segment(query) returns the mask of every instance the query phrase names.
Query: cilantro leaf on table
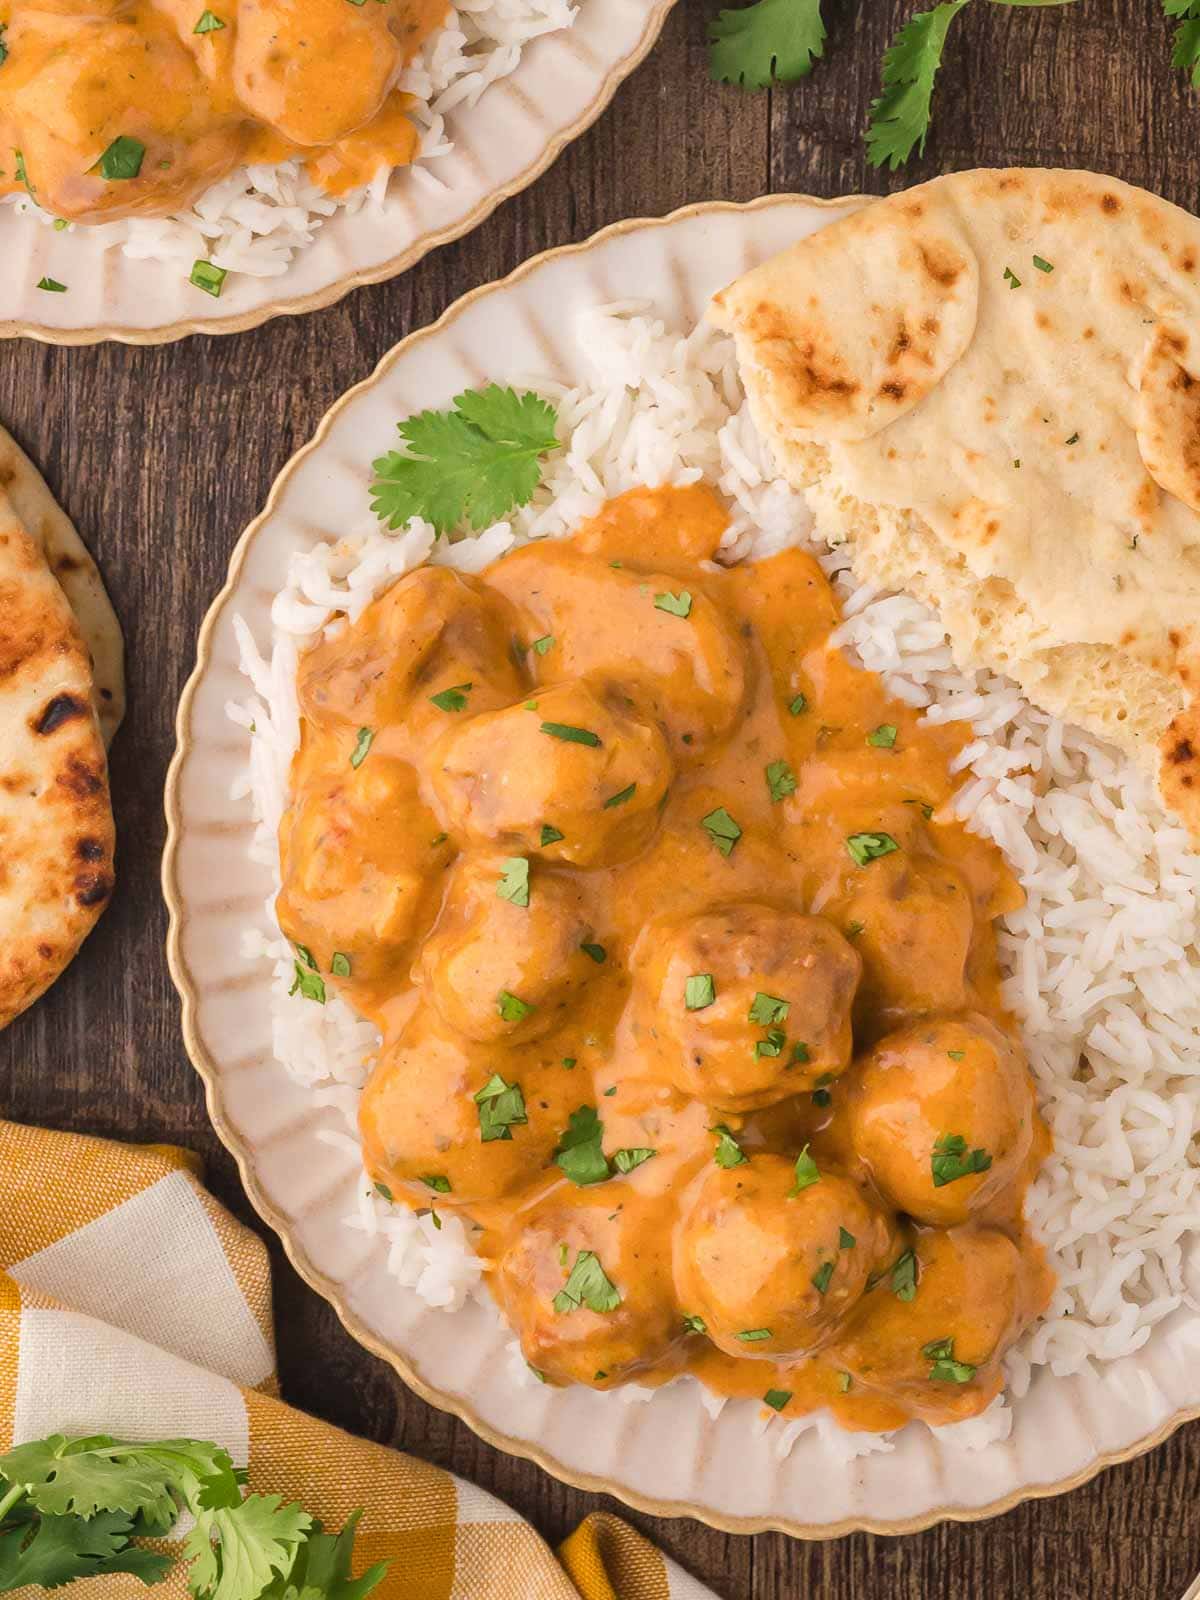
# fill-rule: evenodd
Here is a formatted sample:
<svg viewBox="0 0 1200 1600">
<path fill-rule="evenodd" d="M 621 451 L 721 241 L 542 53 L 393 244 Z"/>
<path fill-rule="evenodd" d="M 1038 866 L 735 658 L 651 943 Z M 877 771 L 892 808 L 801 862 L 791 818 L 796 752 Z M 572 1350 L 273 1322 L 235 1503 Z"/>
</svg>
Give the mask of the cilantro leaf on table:
<svg viewBox="0 0 1200 1600">
<path fill-rule="evenodd" d="M 217 1600 L 256 1600 L 277 1575 L 288 1577 L 298 1549 L 312 1526 L 312 1518 L 296 1504 L 282 1505 L 280 1495 L 252 1495 L 235 1505 L 202 1511 L 184 1544 L 183 1559 L 191 1563 L 189 1586 L 193 1594 Z"/>
<path fill-rule="evenodd" d="M 394 530 L 416 515 L 431 523 L 440 536 L 465 523 L 474 529 L 484 528 L 530 500 L 541 478 L 540 456 L 558 447 L 556 409 L 533 392 L 520 393 L 494 384 L 457 395 L 450 410 L 422 412 L 397 424 L 407 449 L 388 453 L 373 462 L 372 511 Z"/>
<path fill-rule="evenodd" d="M 148 1586 L 163 1581 L 173 1563 L 170 1557 L 130 1545 L 132 1518 L 118 1511 L 105 1511 L 87 1519 L 74 1515 L 36 1517 L 18 1514 L 7 1519 L 0 1531 L 0 1593 L 32 1586 L 52 1589 L 79 1579 L 117 1572 L 129 1572 Z"/>
<path fill-rule="evenodd" d="M 294 1562 L 286 1577 L 278 1577 L 263 1592 L 261 1600 L 365 1600 L 365 1596 L 381 1582 L 390 1563 L 379 1562 L 356 1579 L 350 1577 L 350 1564 L 357 1525 L 363 1513 L 359 1510 L 352 1513 L 339 1535 L 326 1534 L 319 1519 L 314 1521 L 306 1542 L 298 1548 Z"/>
<path fill-rule="evenodd" d="M 1200 0 L 1162 0 L 1164 14 L 1180 23 L 1175 32 L 1172 65 L 1188 72 L 1193 86 L 1200 89 Z"/>
<path fill-rule="evenodd" d="M 821 14 L 820 0 L 758 0 L 741 8 L 722 10 L 710 25 L 710 69 L 713 80 L 758 90 L 776 82 L 792 82 L 809 75 L 816 60 L 822 57 L 826 33 Z"/>
<path fill-rule="evenodd" d="M 874 167 L 889 164 L 893 170 L 905 162 L 915 149 L 922 154 L 930 123 L 933 90 L 950 26 L 969 0 L 945 0 L 928 11 L 915 14 L 900 30 L 883 59 L 881 96 L 872 104 L 867 142 L 868 159 Z"/>
</svg>

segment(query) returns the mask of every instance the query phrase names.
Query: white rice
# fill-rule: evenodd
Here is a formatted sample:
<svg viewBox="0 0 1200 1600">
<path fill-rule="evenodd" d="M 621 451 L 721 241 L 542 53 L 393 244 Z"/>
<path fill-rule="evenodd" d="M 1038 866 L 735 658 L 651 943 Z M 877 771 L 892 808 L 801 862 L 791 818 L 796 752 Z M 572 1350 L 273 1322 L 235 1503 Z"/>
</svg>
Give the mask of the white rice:
<svg viewBox="0 0 1200 1600">
<path fill-rule="evenodd" d="M 578 10 L 572 0 L 454 0 L 443 25 L 429 37 L 396 86 L 414 97 L 410 113 L 420 133 L 419 154 L 411 169 L 382 170 L 368 185 L 338 198 L 329 195 L 306 176 L 300 161 L 242 167 L 207 190 L 188 211 L 166 218 L 132 218 L 88 226 L 89 236 L 135 260 L 168 263 L 187 275 L 198 258 L 229 271 L 267 278 L 284 274 L 297 251 L 310 244 L 326 220 L 340 210 L 353 214 L 365 206 L 385 215 L 404 184 L 443 186 L 430 164 L 454 149 L 445 129 L 446 115 L 460 107 L 472 108 L 489 85 L 510 75 L 518 66 L 524 47 L 539 36 L 571 27 Z M 61 226 L 25 192 L 0 200 L 48 225 Z"/>
<path fill-rule="evenodd" d="M 1193 1142 L 1200 1115 L 1200 860 L 1143 780 L 1109 746 L 1034 709 L 1014 685 L 987 672 L 959 672 L 938 618 L 911 597 L 878 593 L 855 581 L 842 554 L 820 548 L 820 559 L 840 595 L 846 618 L 834 639 L 932 722 L 968 721 L 975 736 L 962 753 L 956 810 L 971 828 L 995 841 L 1024 886 L 1028 904 L 1002 922 L 999 944 L 1007 1001 L 1019 1019 L 1056 1149 L 1029 1193 L 1028 1213 L 1059 1278 L 1049 1310 L 1008 1359 L 1009 1393 L 1023 1395 L 1037 1365 L 1063 1376 L 1137 1351 L 1162 1319 L 1186 1301 L 1182 1246 L 1200 1223 L 1199 1168 Z M 240 620 L 238 636 L 254 696 L 229 714 L 253 732 L 245 785 L 258 825 L 256 853 L 278 873 L 277 830 L 298 730 L 294 683 L 298 653 L 341 614 L 355 618 L 379 589 L 425 558 L 473 570 L 519 541 L 565 534 L 610 496 L 643 483 L 713 481 L 733 507 L 725 558 L 759 558 L 812 536 L 812 518 L 804 497 L 778 479 L 744 402 L 729 340 L 703 327 L 686 336 L 668 330 L 642 306 L 624 305 L 587 312 L 579 341 L 593 370 L 586 386 L 536 385 L 558 405 L 562 443 L 532 504 L 476 537 L 450 545 L 417 520 L 399 535 L 385 533 L 368 515 L 360 531 L 294 556 L 273 610 L 274 638 L 265 658 Z M 352 1119 L 375 1037 L 339 1000 L 323 1008 L 289 997 L 292 954 L 276 928 L 269 949 L 259 933 L 246 949 L 276 962 L 274 1043 L 281 1065 Z M 467 1236 L 365 1193 L 354 1225 L 386 1233 L 396 1275 L 430 1302 L 452 1310 L 481 1287 Z M 843 1459 L 892 1446 L 884 1435 L 846 1434 L 826 1414 L 776 1424 L 781 1454 L 811 1428 Z M 1013 1415 L 1002 1397 L 981 1417 L 937 1432 L 969 1450 L 1007 1436 Z M 653 1391 L 626 1386 L 627 1399 L 651 1399 Z"/>
</svg>

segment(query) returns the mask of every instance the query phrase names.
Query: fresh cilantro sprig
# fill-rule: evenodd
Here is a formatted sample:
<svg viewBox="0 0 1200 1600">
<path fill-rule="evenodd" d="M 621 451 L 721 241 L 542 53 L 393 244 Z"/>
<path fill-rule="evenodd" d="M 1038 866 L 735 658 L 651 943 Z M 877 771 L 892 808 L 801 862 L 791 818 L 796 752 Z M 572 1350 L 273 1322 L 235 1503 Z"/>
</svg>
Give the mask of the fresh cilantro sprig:
<svg viewBox="0 0 1200 1600">
<path fill-rule="evenodd" d="M 914 149 L 922 154 L 931 119 L 931 101 L 949 28 L 969 0 L 946 0 L 929 11 L 916 14 L 904 25 L 885 54 L 882 69 L 882 95 L 872 103 L 867 141 L 868 160 L 875 166 L 888 164 L 893 170 L 908 160 Z"/>
<path fill-rule="evenodd" d="M 760 89 L 777 82 L 795 82 L 811 73 L 815 61 L 823 56 L 826 33 L 821 14 L 821 0 L 759 0 L 737 9 L 722 10 L 710 25 L 710 71 L 715 81 L 739 85 L 746 89 Z"/>
<path fill-rule="evenodd" d="M 1164 15 L 1178 22 L 1174 37 L 1172 65 L 1188 72 L 1193 86 L 1200 89 L 1200 0 L 1162 0 Z"/>
<path fill-rule="evenodd" d="M 338 1535 L 330 1535 L 297 1504 L 282 1505 L 280 1495 L 243 1494 L 244 1473 L 234 1468 L 227 1452 L 210 1442 L 182 1439 L 140 1444 L 102 1435 L 74 1439 L 59 1434 L 18 1446 L 0 1457 L 0 1593 L 32 1585 L 54 1588 L 81 1578 L 126 1571 L 148 1586 L 164 1580 L 174 1560 L 133 1541 L 167 1536 L 184 1510 L 196 1521 L 183 1547 L 190 1593 L 199 1600 L 362 1600 L 382 1579 L 387 1565 L 377 1565 L 357 1579 L 350 1579 L 349 1567 L 358 1512 Z"/>
<path fill-rule="evenodd" d="M 406 449 L 385 454 L 373 463 L 372 510 L 387 525 L 396 530 L 414 517 L 423 517 L 442 535 L 464 524 L 474 529 L 484 528 L 530 500 L 541 478 L 540 456 L 558 447 L 556 409 L 533 392 L 520 393 L 494 384 L 457 395 L 449 411 L 426 410 L 397 424 Z"/>
</svg>

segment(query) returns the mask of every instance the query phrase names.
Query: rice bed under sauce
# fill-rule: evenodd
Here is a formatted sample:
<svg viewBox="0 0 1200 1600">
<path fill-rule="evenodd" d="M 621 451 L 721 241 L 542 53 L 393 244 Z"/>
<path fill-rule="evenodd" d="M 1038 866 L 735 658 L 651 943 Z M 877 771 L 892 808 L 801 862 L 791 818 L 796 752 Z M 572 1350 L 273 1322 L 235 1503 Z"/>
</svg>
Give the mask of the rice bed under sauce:
<svg viewBox="0 0 1200 1600">
<path fill-rule="evenodd" d="M 409 112 L 421 136 L 414 166 L 395 172 L 384 167 L 368 185 L 341 196 L 332 196 L 306 176 L 301 161 L 242 167 L 214 184 L 187 211 L 171 217 L 137 217 L 89 225 L 87 232 L 106 248 L 119 248 L 128 259 L 169 263 L 186 277 L 201 258 L 226 271 L 262 278 L 283 275 L 297 252 L 310 244 L 324 223 L 342 209 L 351 214 L 366 205 L 385 212 L 401 183 L 445 187 L 429 164 L 454 149 L 446 134 L 446 117 L 458 107 L 473 107 L 487 87 L 517 70 L 525 46 L 540 36 L 571 27 L 579 8 L 570 0 L 456 0 L 448 6 L 444 24 L 432 33 L 395 87 L 414 98 Z M 48 226 L 62 227 L 27 194 L 21 193 L 0 199 Z"/>
<path fill-rule="evenodd" d="M 999 846 L 1026 890 L 1027 906 L 1001 922 L 999 946 L 1008 1003 L 1018 1017 L 1056 1149 L 1029 1193 L 1028 1212 L 1059 1278 L 1050 1308 L 1008 1357 L 1009 1394 L 1022 1396 L 1039 1364 L 1064 1376 L 1139 1350 L 1156 1324 L 1183 1303 L 1196 1308 L 1183 1283 L 1186 1237 L 1200 1225 L 1199 1171 L 1192 1143 L 1200 1118 L 1200 865 L 1183 828 L 1164 815 L 1148 784 L 1110 747 L 1034 709 L 1012 684 L 989 673 L 956 670 L 941 622 L 919 602 L 857 584 L 838 552 L 821 551 L 846 615 L 835 640 L 933 721 L 970 720 L 976 737 L 962 752 L 958 814 Z M 337 612 L 356 618 L 377 592 L 425 558 L 475 571 L 518 542 L 568 534 L 608 498 L 638 485 L 708 479 L 731 503 L 728 559 L 756 559 L 814 535 L 806 500 L 778 479 L 744 402 L 729 339 L 702 327 L 687 336 L 668 330 L 639 303 L 588 311 L 579 332 L 592 377 L 579 389 L 529 380 L 557 404 L 564 450 L 551 458 L 535 501 L 506 521 L 451 546 L 417 519 L 402 534 L 385 534 L 368 514 L 355 534 L 291 556 L 286 585 L 273 604 L 274 640 L 265 659 L 240 617 L 235 622 L 253 697 L 228 711 L 250 734 L 250 774 L 239 788 L 254 806 L 257 858 L 278 878 L 277 832 L 298 732 L 295 673 L 298 654 Z M 274 961 L 273 1040 L 278 1061 L 322 1103 L 338 1107 L 352 1132 L 328 1135 L 358 1153 L 355 1109 L 377 1035 L 336 998 L 322 1008 L 289 995 L 293 957 L 268 908 L 270 931 L 247 934 L 246 954 Z M 386 1237 L 389 1271 L 428 1304 L 454 1311 L 470 1294 L 491 1303 L 461 1222 L 445 1215 L 441 1225 L 374 1196 L 364 1180 L 358 1211 L 346 1223 Z M 891 1446 L 883 1435 L 848 1434 L 821 1415 L 774 1425 L 781 1454 L 812 1427 L 844 1458 Z M 945 1429 L 973 1448 L 1007 1436 L 1013 1416 L 1002 1396 L 983 1416 Z M 622 1398 L 650 1400 L 654 1391 L 627 1384 Z M 514 1342 L 513 1374 L 529 1377 Z M 701 1391 L 710 1413 L 722 1403 Z"/>
</svg>

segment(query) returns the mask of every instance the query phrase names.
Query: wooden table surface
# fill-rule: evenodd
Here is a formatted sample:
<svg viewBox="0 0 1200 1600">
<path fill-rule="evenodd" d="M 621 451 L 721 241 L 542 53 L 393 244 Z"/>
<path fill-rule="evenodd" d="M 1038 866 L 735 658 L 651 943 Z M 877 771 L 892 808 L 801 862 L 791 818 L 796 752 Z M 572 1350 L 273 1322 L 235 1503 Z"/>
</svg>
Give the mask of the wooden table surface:
<svg viewBox="0 0 1200 1600">
<path fill-rule="evenodd" d="M 704 35 L 713 0 L 680 0 L 656 48 L 599 121 L 534 187 L 501 208 L 484 226 L 392 283 L 357 291 L 323 314 L 277 321 L 249 334 L 143 350 L 112 345 L 67 351 L 14 340 L 0 346 L 0 416 L 39 462 L 101 563 L 126 632 L 130 678 L 130 713 L 112 756 L 120 841 L 117 897 L 81 955 L 53 990 L 0 1038 L 0 1110 L 17 1119 L 138 1140 L 180 1141 L 204 1153 L 212 1186 L 238 1215 L 258 1225 L 205 1115 L 200 1083 L 185 1057 L 163 951 L 166 919 L 157 881 L 163 836 L 162 791 L 178 694 L 192 666 L 198 624 L 224 576 L 228 553 L 289 455 L 309 438 L 327 407 L 401 336 L 435 318 L 453 299 L 548 247 L 583 238 L 608 223 L 714 197 L 741 201 L 771 190 L 832 194 L 893 187 L 957 167 L 1017 164 L 1084 166 L 1119 175 L 1194 209 L 1200 201 L 1200 104 L 1169 62 L 1169 29 L 1152 0 L 1084 0 L 1062 9 L 1018 10 L 978 1 L 955 23 L 928 152 L 897 180 L 865 166 L 861 134 L 884 46 L 912 0 L 827 0 L 828 56 L 808 83 L 750 96 L 708 82 Z M 984 1595 L 990 1600 L 1176 1600 L 1200 1565 L 1200 1432 L 1192 1425 L 1150 1455 L 1109 1472 L 1069 1496 L 1027 1505 L 986 1524 L 945 1526 L 899 1540 L 858 1535 L 830 1543 L 727 1536 L 692 1522 L 630 1518 L 727 1600 L 951 1600 Z M 357 1347 L 325 1304 L 295 1277 L 272 1238 L 280 1364 L 286 1398 L 318 1415 L 456 1470 L 512 1503 L 552 1542 L 605 1499 L 561 1486 L 532 1464 L 507 1458 L 407 1392 L 390 1370 Z"/>
</svg>

